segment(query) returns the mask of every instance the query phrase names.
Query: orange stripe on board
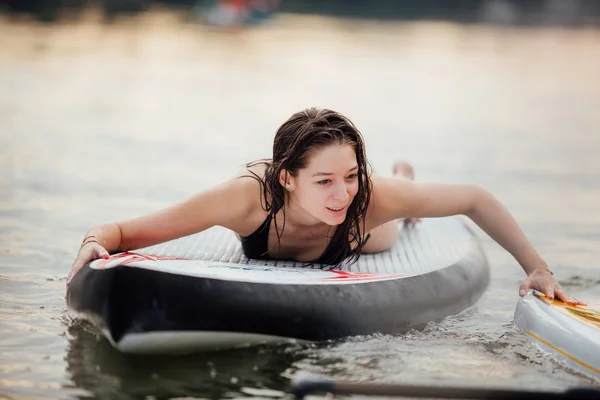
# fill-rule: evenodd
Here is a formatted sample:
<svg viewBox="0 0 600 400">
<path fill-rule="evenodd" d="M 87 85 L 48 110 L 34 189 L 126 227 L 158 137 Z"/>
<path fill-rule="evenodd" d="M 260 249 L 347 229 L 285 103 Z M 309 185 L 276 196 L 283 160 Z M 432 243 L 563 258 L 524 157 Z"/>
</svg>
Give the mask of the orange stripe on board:
<svg viewBox="0 0 600 400">
<path fill-rule="evenodd" d="M 581 361 L 562 350 L 553 345 L 541 338 L 529 331 L 524 332 L 539 341 L 573 361 L 579 364 L 584 367 L 585 367 L 598 374 L 600 374 L 600 369 L 594 367 L 582 361 Z"/>
</svg>

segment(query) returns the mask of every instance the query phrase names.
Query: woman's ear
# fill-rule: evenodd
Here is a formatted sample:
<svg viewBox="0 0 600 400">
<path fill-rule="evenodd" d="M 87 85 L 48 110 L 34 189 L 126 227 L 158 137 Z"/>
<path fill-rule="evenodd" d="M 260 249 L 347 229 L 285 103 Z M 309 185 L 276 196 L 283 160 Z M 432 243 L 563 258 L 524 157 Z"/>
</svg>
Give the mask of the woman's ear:
<svg viewBox="0 0 600 400">
<path fill-rule="evenodd" d="M 279 181 L 283 188 L 289 192 L 291 192 L 295 190 L 295 183 L 294 178 L 288 170 L 284 169 L 282 169 L 279 174 Z"/>
</svg>

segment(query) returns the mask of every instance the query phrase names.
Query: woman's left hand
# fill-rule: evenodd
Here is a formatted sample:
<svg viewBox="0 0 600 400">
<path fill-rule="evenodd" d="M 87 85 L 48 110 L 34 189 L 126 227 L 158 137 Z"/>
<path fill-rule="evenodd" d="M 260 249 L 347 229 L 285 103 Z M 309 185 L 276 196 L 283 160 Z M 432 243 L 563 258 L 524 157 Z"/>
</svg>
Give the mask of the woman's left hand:
<svg viewBox="0 0 600 400">
<path fill-rule="evenodd" d="M 566 292 L 554 278 L 551 272 L 545 268 L 537 268 L 531 272 L 525 280 L 521 284 L 519 288 L 519 295 L 522 297 L 526 295 L 531 289 L 544 293 L 545 296 L 551 299 L 556 298 L 566 303 L 573 305 L 583 305 L 585 304 L 568 295 Z"/>
</svg>

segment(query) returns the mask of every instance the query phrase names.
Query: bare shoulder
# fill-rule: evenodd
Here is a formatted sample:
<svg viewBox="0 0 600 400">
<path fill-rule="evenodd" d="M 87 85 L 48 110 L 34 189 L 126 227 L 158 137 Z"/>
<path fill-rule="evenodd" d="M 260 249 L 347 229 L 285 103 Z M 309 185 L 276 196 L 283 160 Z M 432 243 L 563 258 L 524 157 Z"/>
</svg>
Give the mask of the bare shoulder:
<svg viewBox="0 0 600 400">
<path fill-rule="evenodd" d="M 257 179 L 264 179 L 264 175 L 267 167 L 266 163 L 259 162 L 255 163 L 243 167 L 237 170 L 234 175 L 234 178 L 241 178 L 240 180 L 245 181 L 247 180 L 243 178 L 249 178 L 260 186 L 260 185 Z"/>
<path fill-rule="evenodd" d="M 241 225 L 234 230 L 241 235 L 246 236 L 255 231 L 258 226 L 260 226 L 267 216 L 267 212 L 265 209 L 265 204 L 264 177 L 267 165 L 262 163 L 257 163 L 246 167 L 240 168 L 234 175 L 230 183 L 237 187 L 235 195 L 243 197 L 246 208 L 246 214 L 244 220 Z"/>
<path fill-rule="evenodd" d="M 367 224 L 371 229 L 391 220 L 402 217 L 400 210 L 403 197 L 409 196 L 413 181 L 408 180 L 395 177 L 386 177 L 375 175 L 371 175 L 372 189 L 369 207 L 369 211 L 367 215 Z"/>
<path fill-rule="evenodd" d="M 248 198 L 250 207 L 253 208 L 258 205 L 263 203 L 261 201 L 264 194 L 264 177 L 267 165 L 263 164 L 255 164 L 243 167 L 237 170 L 232 178 L 232 182 L 235 182 L 235 185 L 238 186 L 239 190 L 244 191 Z"/>
</svg>

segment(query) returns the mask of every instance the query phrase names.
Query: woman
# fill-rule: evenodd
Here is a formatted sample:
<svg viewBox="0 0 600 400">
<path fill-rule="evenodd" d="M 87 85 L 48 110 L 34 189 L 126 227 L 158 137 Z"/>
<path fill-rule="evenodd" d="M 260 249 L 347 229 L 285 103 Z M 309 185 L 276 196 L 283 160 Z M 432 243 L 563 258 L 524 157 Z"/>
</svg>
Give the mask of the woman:
<svg viewBox="0 0 600 400">
<path fill-rule="evenodd" d="M 311 108 L 295 114 L 278 129 L 273 143 L 273 158 L 249 164 L 235 176 L 220 185 L 199 193 L 183 202 L 154 213 L 125 221 L 94 227 L 86 234 L 66 284 L 83 265 L 97 258 L 108 258 L 110 253 L 145 247 L 195 233 L 219 224 L 234 231 L 240 238 L 245 255 L 251 258 L 274 258 L 333 265 L 355 260 L 362 254 L 389 250 L 397 238 L 397 220 L 465 214 L 516 258 L 527 274 L 527 278 L 521 283 L 519 292 L 522 297 L 531 289 L 539 290 L 551 298 L 556 297 L 573 305 L 580 302 L 568 296 L 555 280 L 546 263 L 534 248 L 507 210 L 490 194 L 477 186 L 427 183 L 418 183 L 413 180 L 412 170 L 407 163 L 397 163 L 393 179 L 370 175 L 362 137 L 357 128 L 344 116 L 331 110 Z"/>
</svg>

